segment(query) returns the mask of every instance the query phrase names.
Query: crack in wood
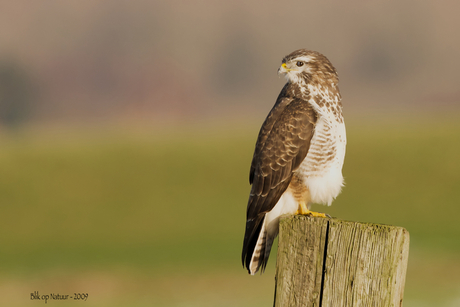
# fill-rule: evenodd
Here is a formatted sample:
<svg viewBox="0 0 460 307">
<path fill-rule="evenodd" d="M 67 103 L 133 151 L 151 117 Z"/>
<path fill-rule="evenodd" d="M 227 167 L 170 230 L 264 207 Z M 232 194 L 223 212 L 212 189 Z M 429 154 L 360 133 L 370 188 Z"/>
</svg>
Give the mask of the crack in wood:
<svg viewBox="0 0 460 307">
<path fill-rule="evenodd" d="M 323 265 L 322 267 L 321 284 L 320 290 L 319 307 L 323 306 L 322 305 L 323 298 L 324 284 L 325 276 L 326 272 L 326 268 L 327 252 L 328 243 L 329 231 L 330 223 L 328 220 L 326 228 L 326 233 L 324 246 Z"/>
</svg>

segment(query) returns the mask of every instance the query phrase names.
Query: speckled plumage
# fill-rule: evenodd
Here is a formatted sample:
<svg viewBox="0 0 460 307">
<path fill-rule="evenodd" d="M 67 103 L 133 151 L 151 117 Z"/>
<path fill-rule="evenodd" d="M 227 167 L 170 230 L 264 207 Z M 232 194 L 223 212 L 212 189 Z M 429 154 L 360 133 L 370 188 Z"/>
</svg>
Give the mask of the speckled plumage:
<svg viewBox="0 0 460 307">
<path fill-rule="evenodd" d="M 247 221 L 242 256 L 243 264 L 252 275 L 261 268 L 265 269 L 273 242 L 278 233 L 279 216 L 286 213 L 294 214 L 301 202 L 309 207 L 311 203 L 320 203 L 329 205 L 340 192 L 343 185 L 342 168 L 345 154 L 346 136 L 336 70 L 325 56 L 317 52 L 301 49 L 286 56 L 278 72 L 286 76 L 287 82 L 279 95 L 275 104 L 263 124 L 259 133 L 250 170 L 250 181 L 252 185 L 247 208 Z"/>
</svg>

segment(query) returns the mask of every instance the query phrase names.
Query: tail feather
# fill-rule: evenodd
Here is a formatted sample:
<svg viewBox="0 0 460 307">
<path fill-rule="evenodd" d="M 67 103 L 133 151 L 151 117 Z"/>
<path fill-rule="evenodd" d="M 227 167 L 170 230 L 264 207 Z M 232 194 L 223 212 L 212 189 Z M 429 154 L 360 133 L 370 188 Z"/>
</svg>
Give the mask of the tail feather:
<svg viewBox="0 0 460 307">
<path fill-rule="evenodd" d="M 249 268 L 249 266 L 257 241 L 263 222 L 264 216 L 253 219 L 248 219 L 246 222 L 246 227 L 243 246 L 242 255 L 242 261 L 243 267 Z"/>
<path fill-rule="evenodd" d="M 257 272 L 264 262 L 265 256 L 266 243 L 267 233 L 265 227 L 265 218 L 260 231 L 261 232 L 259 232 L 255 247 L 253 252 L 251 256 L 251 260 L 249 264 L 248 270 L 251 275 L 253 275 Z"/>
<path fill-rule="evenodd" d="M 256 227 L 252 228 L 255 230 L 248 233 L 251 227 L 247 227 L 246 232 L 242 258 L 243 264 L 247 269 L 249 274 L 253 275 L 261 269 L 264 271 L 267 264 L 273 242 L 278 232 L 272 233 L 268 231 L 268 227 L 265 214 Z M 253 221 L 248 221 L 249 223 Z"/>
<path fill-rule="evenodd" d="M 266 267 L 273 243 L 274 243 L 274 239 L 275 239 L 278 233 L 274 234 L 272 234 L 269 232 L 267 232 L 266 240 L 265 245 L 264 256 L 264 260 L 261 265 L 262 272 L 264 272 Z"/>
</svg>

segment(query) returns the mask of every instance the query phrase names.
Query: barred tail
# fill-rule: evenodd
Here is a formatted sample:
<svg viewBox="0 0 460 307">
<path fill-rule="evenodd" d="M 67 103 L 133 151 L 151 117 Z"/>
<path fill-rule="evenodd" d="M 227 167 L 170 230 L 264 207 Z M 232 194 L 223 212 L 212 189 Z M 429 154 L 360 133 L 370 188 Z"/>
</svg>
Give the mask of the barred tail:
<svg viewBox="0 0 460 307">
<path fill-rule="evenodd" d="M 249 274 L 254 275 L 261 267 L 263 272 L 267 264 L 273 242 L 278 232 L 274 233 L 267 231 L 267 225 L 265 215 L 258 221 L 254 221 L 248 220 L 246 230 L 242 256 L 243 266 L 247 269 Z"/>
</svg>

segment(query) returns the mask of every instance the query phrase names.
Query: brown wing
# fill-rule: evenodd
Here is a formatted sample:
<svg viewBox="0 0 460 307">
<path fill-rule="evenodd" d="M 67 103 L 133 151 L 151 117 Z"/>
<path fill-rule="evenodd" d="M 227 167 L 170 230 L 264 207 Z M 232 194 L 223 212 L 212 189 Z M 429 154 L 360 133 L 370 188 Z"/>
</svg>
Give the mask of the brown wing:
<svg viewBox="0 0 460 307">
<path fill-rule="evenodd" d="M 251 185 L 253 183 L 254 175 L 258 157 L 261 151 L 264 147 L 265 142 L 270 134 L 273 128 L 274 124 L 278 121 L 286 107 L 288 105 L 294 100 L 290 97 L 286 97 L 286 92 L 289 84 L 286 84 L 280 93 L 274 106 L 269 113 L 262 126 L 259 132 L 258 138 L 256 144 L 252 162 L 250 170 L 250 176 L 249 180 Z"/>
<path fill-rule="evenodd" d="M 307 155 L 313 133 L 317 115 L 305 100 L 282 98 L 272 110 L 264 123 L 259 134 L 251 167 L 250 179 L 252 186 L 248 203 L 246 227 L 242 257 L 243 265 L 245 261 L 249 263 L 265 213 L 270 212 L 287 188 L 293 175 Z"/>
</svg>

